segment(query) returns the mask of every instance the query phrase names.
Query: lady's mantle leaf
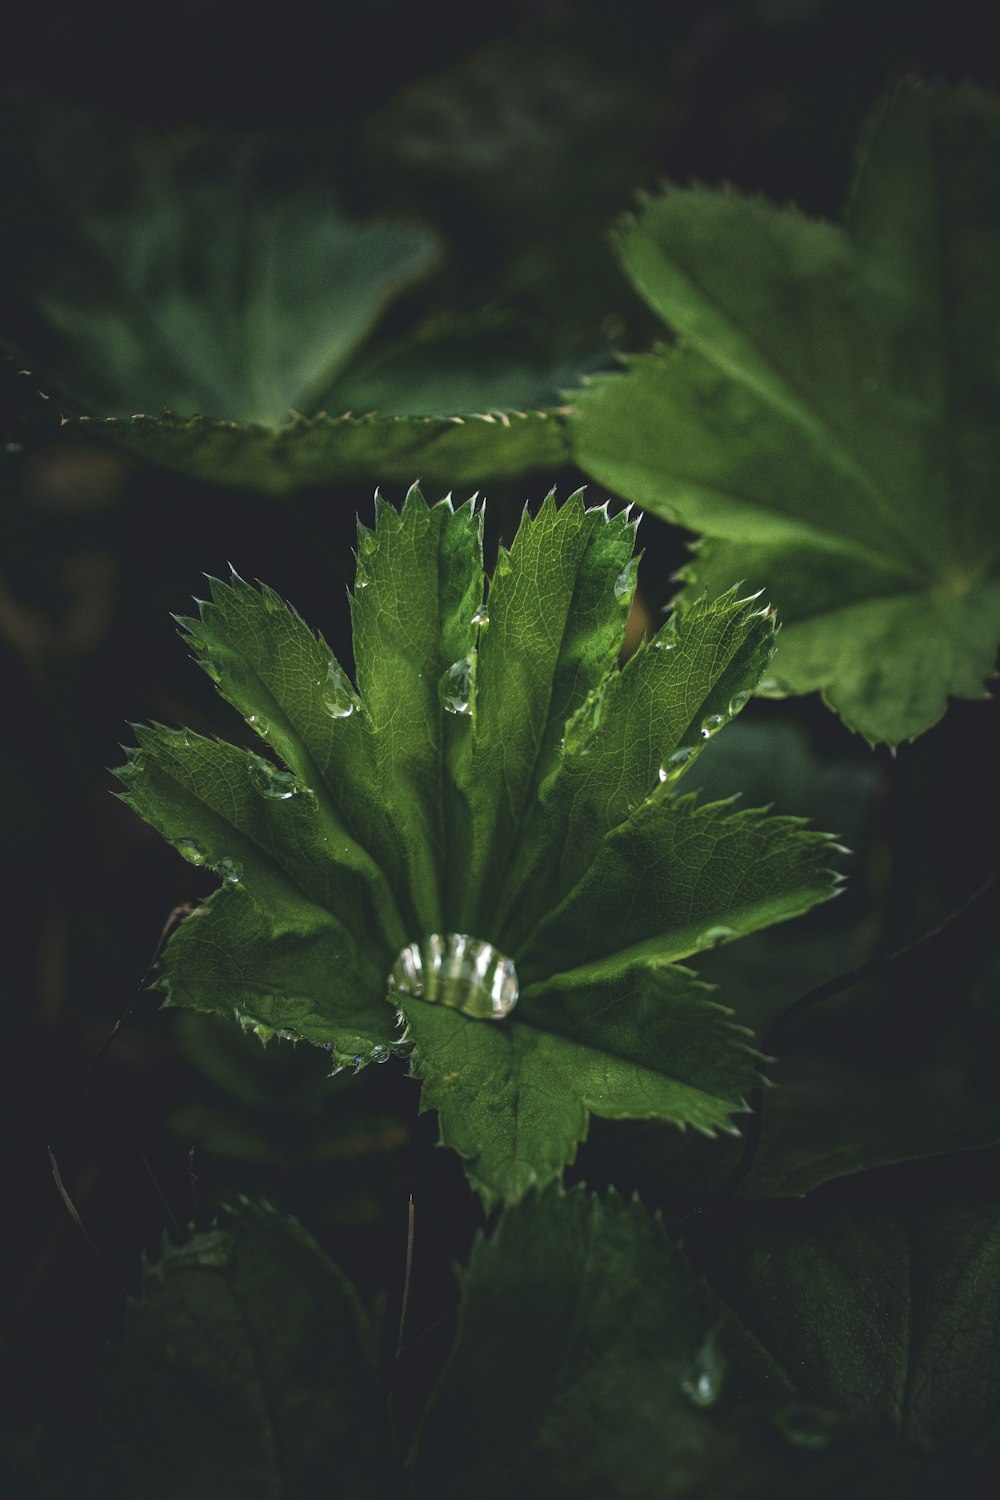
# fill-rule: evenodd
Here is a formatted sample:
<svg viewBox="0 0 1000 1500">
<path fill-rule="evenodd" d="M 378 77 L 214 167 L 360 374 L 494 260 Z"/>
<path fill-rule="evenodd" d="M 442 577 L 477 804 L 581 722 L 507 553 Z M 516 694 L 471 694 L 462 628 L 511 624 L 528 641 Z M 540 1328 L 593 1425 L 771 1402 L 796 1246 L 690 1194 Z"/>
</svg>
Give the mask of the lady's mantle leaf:
<svg viewBox="0 0 1000 1500">
<path fill-rule="evenodd" d="M 852 1212 L 808 1202 L 775 1218 L 704 1245 L 711 1282 L 732 1310 L 731 1335 L 735 1357 L 746 1362 L 740 1380 L 744 1397 L 769 1399 L 783 1392 L 882 1423 L 916 1446 L 967 1456 L 995 1427 L 1000 1380 L 1000 1214 L 995 1204 L 949 1200 L 944 1203 Z"/>
<path fill-rule="evenodd" d="M 430 505 L 412 488 L 400 513 L 377 500 L 375 529 L 361 528 L 352 612 L 357 681 L 352 685 L 326 645 L 270 589 L 217 582 L 198 619 L 184 622 L 199 661 L 281 763 L 182 731 L 146 728 L 122 773 L 127 801 L 188 855 L 220 872 L 224 887 L 180 926 L 164 953 L 161 982 L 171 1003 L 223 1012 L 330 1047 L 338 1063 L 384 1061 L 401 1037 L 393 1017 L 398 1003 L 426 1106 L 439 1111 L 442 1139 L 462 1152 L 470 1180 L 490 1203 L 556 1177 L 586 1132 L 588 1115 L 657 1117 L 710 1132 L 729 1125 L 753 1079 L 754 1057 L 743 1031 L 679 960 L 803 911 L 832 893 L 828 840 L 797 821 L 676 796 L 675 785 L 714 732 L 740 709 L 767 664 L 775 626 L 771 610 L 730 594 L 679 613 L 620 672 L 615 666 L 634 584 L 634 524 L 572 499 L 559 510 L 551 496 L 500 556 L 485 604 L 480 522 L 475 503 Z M 521 999 L 506 1020 L 480 1020 L 413 990 L 389 993 L 388 977 L 402 950 L 451 933 L 481 941 L 517 965 Z"/>
<path fill-rule="evenodd" d="M 197 1235 L 181 1246 L 165 1245 L 161 1260 L 145 1268 L 140 1298 L 127 1308 L 123 1336 L 107 1363 L 102 1387 L 105 1428 L 99 1481 L 87 1493 L 152 1500 L 237 1495 L 244 1497 L 347 1495 L 362 1500 L 385 1500 L 399 1492 L 399 1471 L 374 1362 L 371 1335 L 354 1289 L 298 1225 L 245 1202 L 224 1227 Z"/>
<path fill-rule="evenodd" d="M 826 1500 L 841 1494 L 908 1497 L 992 1493 L 992 1486 L 974 1483 L 991 1465 L 977 1461 L 993 1438 L 1000 1371 L 997 1307 L 1000 1240 L 996 1207 L 958 1203 L 898 1213 L 820 1214 L 820 1228 L 786 1222 L 701 1235 L 709 1285 L 698 1280 L 679 1249 L 639 1204 L 551 1187 L 505 1211 L 491 1239 L 477 1243 L 462 1280 L 457 1339 L 425 1423 L 413 1470 L 418 1497 L 547 1500 L 759 1500 L 771 1496 Z"/>
<path fill-rule="evenodd" d="M 441 1500 L 478 1495 L 484 1500 L 601 1497 L 670 1497 L 695 1493 L 689 1486 L 696 1476 L 707 1481 L 720 1445 L 731 1451 L 688 1392 L 713 1371 L 710 1336 L 714 1312 L 708 1295 L 660 1226 L 636 1202 L 626 1205 L 612 1192 L 605 1201 L 578 1188 L 565 1195 L 552 1187 L 505 1212 L 491 1240 L 479 1243 L 464 1274 L 458 1338 L 423 1432 L 416 1460 L 416 1494 Z M 719 1392 L 710 1380 L 701 1404 L 708 1406 Z"/>
<path fill-rule="evenodd" d="M 61 109 L 10 110 L 0 147 L 11 184 L 11 231 L 4 254 L 26 310 L 16 346 L 66 412 L 65 429 L 201 478 L 278 493 L 355 479 L 404 480 L 415 472 L 457 483 L 557 466 L 566 443 L 556 419 L 532 406 L 556 406 L 559 384 L 573 383 L 576 371 L 554 359 L 533 362 L 485 342 L 480 379 L 442 385 L 440 368 L 457 332 L 446 317 L 440 330 L 416 340 L 429 377 L 421 389 L 412 376 L 412 339 L 372 342 L 385 309 L 433 271 L 442 257 L 438 237 L 413 222 L 355 222 L 334 205 L 313 148 L 290 158 L 281 143 L 179 135 L 147 140 Z"/>
<path fill-rule="evenodd" d="M 767 588 L 785 624 L 770 683 L 776 691 L 821 691 L 848 724 L 874 742 L 912 739 L 942 716 L 948 696 L 979 697 L 993 668 L 1000 631 L 1000 536 L 993 490 L 1000 461 L 997 270 L 1000 248 L 995 183 L 1000 164 L 1000 101 L 970 88 L 931 91 L 907 85 L 894 96 L 872 128 L 844 230 L 729 192 L 671 190 L 644 205 L 618 236 L 622 260 L 635 285 L 682 340 L 673 349 L 631 360 L 626 375 L 599 377 L 576 405 L 574 449 L 580 464 L 618 492 L 710 537 L 689 572 L 690 589 L 715 591 L 739 576 Z"/>
</svg>

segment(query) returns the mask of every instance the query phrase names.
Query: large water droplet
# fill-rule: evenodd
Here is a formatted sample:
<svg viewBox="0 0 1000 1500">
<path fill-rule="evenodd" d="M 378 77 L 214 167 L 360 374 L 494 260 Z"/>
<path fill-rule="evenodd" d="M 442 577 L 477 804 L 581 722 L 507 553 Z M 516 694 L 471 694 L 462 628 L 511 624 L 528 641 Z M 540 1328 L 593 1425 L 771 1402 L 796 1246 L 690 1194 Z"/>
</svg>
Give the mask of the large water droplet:
<svg viewBox="0 0 1000 1500">
<path fill-rule="evenodd" d="M 246 721 L 260 736 L 267 737 L 270 733 L 270 724 L 264 717 L 251 713 L 246 716 Z"/>
<path fill-rule="evenodd" d="M 382 1044 L 377 1044 L 372 1048 L 371 1055 L 371 1060 L 377 1064 L 381 1064 L 387 1062 L 391 1054 L 391 1050 L 389 1046 Z"/>
<path fill-rule="evenodd" d="M 735 694 L 728 706 L 728 710 L 729 716 L 734 716 L 743 709 L 752 696 L 752 692 L 748 690 L 744 690 Z"/>
<path fill-rule="evenodd" d="M 700 1407 L 710 1406 L 717 1400 L 722 1388 L 725 1369 L 724 1362 L 713 1340 L 710 1336 L 696 1354 L 690 1365 L 681 1377 L 680 1384 L 682 1391 L 692 1403 Z"/>
<path fill-rule="evenodd" d="M 259 794 L 270 799 L 287 800 L 299 792 L 300 788 L 294 776 L 280 771 L 265 761 L 258 760 L 251 770 L 250 777 L 252 783 Z"/>
<path fill-rule="evenodd" d="M 442 676 L 439 683 L 439 695 L 444 708 L 449 712 L 460 715 L 469 714 L 471 710 L 472 678 L 472 665 L 469 657 L 464 657 L 451 665 Z"/>
<path fill-rule="evenodd" d="M 333 718 L 346 718 L 352 714 L 355 706 L 349 682 L 344 673 L 336 663 L 330 662 L 326 679 L 322 686 L 322 701 L 325 709 Z"/>
<path fill-rule="evenodd" d="M 215 864 L 216 871 L 226 884 L 237 884 L 243 876 L 243 866 L 238 862 L 229 858 L 224 858 Z"/>
<path fill-rule="evenodd" d="M 194 865 L 199 866 L 204 864 L 206 857 L 204 849 L 194 840 L 187 838 L 176 839 L 176 847 L 185 859 Z"/>
<path fill-rule="evenodd" d="M 386 984 L 390 992 L 407 994 L 454 1008 L 474 1018 L 500 1020 L 512 1011 L 518 1000 L 519 988 L 514 963 L 485 940 L 463 934 L 432 934 L 419 943 L 410 944 L 399 953 Z"/>
<path fill-rule="evenodd" d="M 705 717 L 701 722 L 700 731 L 703 738 L 708 739 L 720 728 L 727 722 L 727 716 L 723 714 L 713 714 Z"/>
</svg>

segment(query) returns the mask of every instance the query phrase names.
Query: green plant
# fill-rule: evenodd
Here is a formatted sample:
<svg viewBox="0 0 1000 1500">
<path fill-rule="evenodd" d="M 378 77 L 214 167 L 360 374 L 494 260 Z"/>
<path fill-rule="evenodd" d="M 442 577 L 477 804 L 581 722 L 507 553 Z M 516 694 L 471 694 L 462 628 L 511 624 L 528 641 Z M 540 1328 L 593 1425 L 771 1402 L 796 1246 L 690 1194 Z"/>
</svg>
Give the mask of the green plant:
<svg viewBox="0 0 1000 1500">
<path fill-rule="evenodd" d="M 160 972 L 170 1003 L 237 1013 L 246 1024 L 328 1046 L 336 1065 L 362 1067 L 405 1047 L 441 1127 L 487 1204 L 515 1201 L 531 1184 L 549 1182 L 573 1156 L 590 1111 L 615 1118 L 649 1116 L 713 1132 L 744 1107 L 755 1059 L 742 1033 L 681 960 L 809 908 L 833 892 L 828 840 L 794 821 L 675 794 L 705 744 L 743 706 L 772 653 L 774 613 L 754 600 L 697 601 L 615 670 L 635 578 L 632 523 L 572 499 L 560 510 L 551 496 L 500 557 L 486 597 L 477 506 L 431 505 L 413 488 L 400 514 L 380 504 L 374 530 L 361 529 L 352 609 L 357 688 L 326 646 L 269 588 L 217 582 L 198 619 L 183 622 L 199 662 L 281 763 L 182 731 L 144 729 L 122 775 L 126 800 L 192 860 L 214 867 L 224 884 L 169 940 Z"/>
<path fill-rule="evenodd" d="M 618 254 L 637 288 L 678 338 L 671 347 L 629 359 L 626 374 L 601 376 L 574 402 L 574 453 L 583 468 L 627 498 L 707 535 L 686 575 L 691 594 L 728 587 L 737 576 L 766 586 L 784 620 L 782 642 L 764 690 L 775 693 L 816 691 L 870 741 L 896 744 L 923 732 L 943 714 L 948 695 L 979 698 L 993 670 L 1000 631 L 1000 540 L 992 491 L 998 466 L 996 265 L 1000 247 L 992 186 L 1000 163 L 1000 103 L 973 88 L 933 90 L 907 84 L 890 99 L 868 126 L 844 230 L 737 192 L 671 189 L 646 203 L 617 231 Z"/>
<path fill-rule="evenodd" d="M 123 1029 L 169 1074 L 169 1184 L 141 1159 L 171 1232 L 148 1261 L 101 1357 L 96 1400 L 77 1420 L 1 1440 L 26 1494 L 111 1499 L 707 1500 L 992 1493 L 1000 1456 L 1000 1213 L 993 1178 L 1000 1138 L 989 839 L 982 702 L 926 735 L 952 697 L 982 698 L 998 640 L 996 478 L 998 101 L 978 90 L 902 86 L 871 122 L 844 229 L 729 191 L 665 189 L 619 226 L 614 243 L 625 275 L 675 341 L 606 371 L 611 338 L 642 343 L 649 325 L 595 234 L 633 183 L 655 92 L 553 42 L 502 44 L 416 85 L 355 129 L 379 203 L 310 150 L 201 132 L 129 134 L 59 110 L 12 111 L 29 144 L 12 172 L 9 276 L 28 312 L 10 340 L 62 408 L 58 433 L 134 460 L 168 468 L 177 494 L 220 509 L 226 546 L 247 515 L 265 517 L 266 552 L 318 497 L 335 554 L 338 496 L 290 497 L 347 482 L 498 483 L 502 535 L 489 536 L 480 500 L 427 502 L 418 484 L 359 528 L 349 634 L 326 609 L 331 648 L 273 588 L 230 574 L 180 627 L 211 689 L 150 692 L 147 710 L 200 727 L 137 726 L 118 795 L 186 859 L 163 865 L 175 910 L 147 976 L 166 1005 L 125 1012 L 98 1061 Z M 548 497 L 511 526 L 505 480 L 567 466 L 569 453 L 616 495 L 702 534 L 664 625 L 649 627 L 657 583 L 640 599 L 632 511 Z M 7 751 L 23 852 L 48 828 L 49 785 Z M 936 859 L 932 806 L 961 828 L 982 823 L 967 878 Z M 80 1211 L 50 1151 L 58 1193 L 99 1253 L 101 1191 Z M 867 747 L 818 707 L 758 702 L 817 689 Z M 457 223 L 478 225 L 477 255 L 461 254 Z M 54 921 L 44 943 L 51 989 L 61 931 Z M 891 767 L 870 746 L 916 739 Z M 582 203 L 574 165 L 587 154 L 592 192 Z M 321 604 L 340 564 L 319 557 Z M 849 888 L 830 865 L 857 848 Z"/>
</svg>

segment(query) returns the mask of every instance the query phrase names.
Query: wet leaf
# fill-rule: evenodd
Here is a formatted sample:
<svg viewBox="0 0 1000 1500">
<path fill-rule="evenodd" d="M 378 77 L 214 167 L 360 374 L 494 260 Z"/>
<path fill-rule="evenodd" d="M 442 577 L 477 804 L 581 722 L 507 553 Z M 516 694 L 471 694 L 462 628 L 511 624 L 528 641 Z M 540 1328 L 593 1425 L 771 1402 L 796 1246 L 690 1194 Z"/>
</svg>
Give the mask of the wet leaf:
<svg viewBox="0 0 1000 1500">
<path fill-rule="evenodd" d="M 387 1061 L 394 1047 L 412 1043 L 411 1071 L 423 1081 L 422 1106 L 438 1111 L 442 1139 L 462 1154 L 469 1179 L 488 1203 L 511 1200 L 558 1175 L 586 1132 L 588 1115 L 661 1118 L 709 1132 L 729 1127 L 754 1079 L 755 1056 L 743 1031 L 681 960 L 804 911 L 833 892 L 829 840 L 796 821 L 677 795 L 677 784 L 711 738 L 742 706 L 770 656 L 774 615 L 753 598 L 694 602 L 619 670 L 615 665 L 634 585 L 634 527 L 627 518 L 549 497 L 500 556 L 484 602 L 480 512 L 473 503 L 428 505 L 414 487 L 400 513 L 379 501 L 374 531 L 361 526 L 352 610 L 356 683 L 349 680 L 324 641 L 269 589 L 216 581 L 198 619 L 183 622 L 198 660 L 276 759 L 161 726 L 138 731 L 139 746 L 121 772 L 126 800 L 192 860 L 216 869 L 224 884 L 169 940 L 158 981 L 172 1004 L 217 1011 L 329 1047 L 337 1065 Z"/>
<path fill-rule="evenodd" d="M 759 1346 L 693 1271 L 678 1247 L 636 1201 L 626 1205 L 613 1191 L 603 1200 L 578 1187 L 567 1195 L 551 1188 L 505 1211 L 493 1236 L 477 1245 L 461 1281 L 462 1297 L 455 1345 L 427 1418 L 414 1465 L 416 1495 L 441 1500 L 474 1495 L 500 1500 L 515 1494 L 534 1500 L 763 1500 L 777 1493 L 798 1500 L 829 1500 L 846 1491 L 865 1496 L 935 1494 L 941 1471 L 928 1454 L 907 1448 L 835 1400 L 836 1381 L 803 1381 L 810 1397 L 798 1396 L 792 1381 L 762 1383 Z M 849 1290 L 837 1285 L 838 1309 Z M 870 1333 L 870 1346 L 883 1332 L 880 1325 Z"/>
</svg>

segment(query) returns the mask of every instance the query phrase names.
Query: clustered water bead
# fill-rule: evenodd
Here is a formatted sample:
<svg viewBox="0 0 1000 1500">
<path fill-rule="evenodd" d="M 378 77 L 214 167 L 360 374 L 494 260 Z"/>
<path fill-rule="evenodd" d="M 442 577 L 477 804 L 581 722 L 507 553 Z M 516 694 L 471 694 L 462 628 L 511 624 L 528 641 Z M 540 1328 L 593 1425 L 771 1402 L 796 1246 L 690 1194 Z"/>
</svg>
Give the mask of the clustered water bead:
<svg viewBox="0 0 1000 1500">
<path fill-rule="evenodd" d="M 510 1014 L 518 1000 L 519 988 L 515 964 L 491 944 L 474 936 L 453 934 L 431 934 L 420 943 L 412 943 L 401 950 L 386 981 L 390 992 L 411 995 L 427 1001 L 446 1005 L 476 1019 L 500 1020 Z"/>
</svg>

